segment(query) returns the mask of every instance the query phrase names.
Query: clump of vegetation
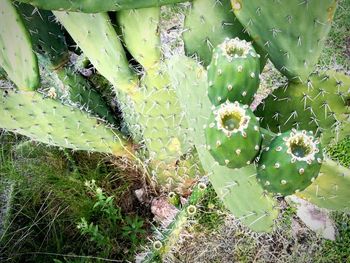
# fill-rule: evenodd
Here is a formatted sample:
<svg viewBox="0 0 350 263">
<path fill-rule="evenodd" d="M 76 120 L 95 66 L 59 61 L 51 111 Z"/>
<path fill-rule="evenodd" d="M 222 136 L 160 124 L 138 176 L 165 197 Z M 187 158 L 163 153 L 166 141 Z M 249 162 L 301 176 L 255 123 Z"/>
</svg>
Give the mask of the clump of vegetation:
<svg viewBox="0 0 350 263">
<path fill-rule="evenodd" d="M 1 178 L 7 178 L 16 182 L 10 216 L 9 223 L 0 239 L 1 260 L 12 262 L 22 262 L 26 260 L 32 262 L 47 262 L 55 258 L 64 262 L 73 258 L 78 258 L 82 259 L 92 257 L 131 260 L 141 244 L 146 240 L 148 213 L 135 213 L 140 205 L 132 195 L 132 191 L 136 185 L 135 178 L 127 177 L 118 167 L 113 165 L 102 155 L 71 154 L 54 147 L 48 148 L 34 143 L 8 136 L 3 135 L 0 140 L 9 142 L 2 146 L 2 155 L 0 169 Z M 129 199 L 129 204 L 124 202 Z"/>
<path fill-rule="evenodd" d="M 320 250 L 321 254 L 317 262 L 350 262 L 350 215 L 345 213 L 333 213 L 332 216 L 336 225 L 337 231 L 338 229 L 338 234 L 335 241 L 326 240 Z"/>
<path fill-rule="evenodd" d="M 209 231 L 209 232 L 217 230 L 221 226 L 224 221 L 225 215 L 227 212 L 222 201 L 218 197 L 215 191 L 212 186 L 208 186 L 207 192 L 206 193 L 198 205 L 198 210 L 197 208 L 198 213 L 195 214 L 195 220 L 199 223 L 195 225 L 195 230 L 199 232 L 204 231 Z"/>
</svg>

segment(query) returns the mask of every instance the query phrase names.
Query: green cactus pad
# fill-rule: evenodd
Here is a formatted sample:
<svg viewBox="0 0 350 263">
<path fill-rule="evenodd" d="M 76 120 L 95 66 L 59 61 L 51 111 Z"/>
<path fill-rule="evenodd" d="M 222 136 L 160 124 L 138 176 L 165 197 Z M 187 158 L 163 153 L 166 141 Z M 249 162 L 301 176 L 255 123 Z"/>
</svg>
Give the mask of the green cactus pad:
<svg viewBox="0 0 350 263">
<path fill-rule="evenodd" d="M 186 54 L 190 56 L 191 55 L 196 54 L 206 67 L 210 63 L 213 49 L 222 42 L 226 38 L 238 37 L 242 39 L 248 39 L 249 37 L 247 34 L 243 33 L 243 27 L 234 16 L 228 0 L 194 0 L 186 15 L 185 20 L 183 37 L 184 41 Z"/>
<path fill-rule="evenodd" d="M 303 130 L 312 130 L 317 136 L 323 133 L 321 140 L 324 145 L 333 139 L 337 141 L 349 134 L 349 118 L 350 114 L 348 105 L 350 97 L 350 77 L 333 71 L 329 71 L 318 75 L 312 75 L 306 84 L 300 84 L 290 83 L 286 86 L 280 87 L 267 97 L 254 113 L 261 118 L 261 126 L 270 130 L 276 133 L 288 131 L 293 128 Z"/>
<path fill-rule="evenodd" d="M 0 89 L 0 128 L 15 132 L 29 137 L 34 140 L 48 144 L 76 150 L 83 150 L 110 153 L 119 156 L 130 156 L 133 152 L 130 144 L 119 132 L 108 127 L 99 119 L 90 116 L 86 113 L 76 108 L 65 106 L 58 102 L 49 98 L 45 98 L 40 94 L 35 92 L 15 91 L 4 89 Z"/>
<path fill-rule="evenodd" d="M 10 0 L 1 0 L 0 3 L 0 65 L 6 72 L 10 80 L 13 81 L 20 90 L 35 90 L 39 85 L 39 73 L 36 56 L 32 50 L 32 45 L 29 33 L 26 29 L 20 16 Z"/>
<path fill-rule="evenodd" d="M 331 160 L 326 157 L 321 167 L 320 174 L 313 184 L 312 184 L 303 191 L 296 195 L 311 202 L 322 208 L 333 210 L 346 212 L 350 212 L 350 169 L 346 168 Z"/>
<path fill-rule="evenodd" d="M 52 70 L 51 58 L 48 58 L 38 54 L 40 68 L 42 79 L 42 84 L 40 91 L 48 97 L 59 100 L 64 104 L 74 106 L 81 107 L 102 118 L 108 121 L 109 124 L 117 124 L 116 120 L 106 103 L 98 92 L 92 88 L 90 83 L 80 75 L 75 73 L 70 67 L 60 67 L 53 71 Z"/>
<path fill-rule="evenodd" d="M 107 14 L 103 13 L 95 14 L 89 14 L 69 12 L 61 12 L 55 11 L 54 14 L 59 20 L 98 71 L 112 83 L 114 87 L 127 93 L 134 93 L 137 87 L 137 76 L 133 73 L 129 67 L 127 59 L 125 55 L 123 47 L 113 27 Z"/>
<path fill-rule="evenodd" d="M 232 102 L 237 101 L 243 104 L 250 104 L 253 100 L 256 92 L 259 86 L 260 63 L 259 60 L 260 55 L 256 53 L 252 45 L 244 40 L 235 38 L 233 39 L 227 39 L 214 49 L 212 60 L 208 68 L 208 81 L 209 85 L 208 94 L 210 100 L 214 105 L 218 105 L 227 100 Z"/>
<path fill-rule="evenodd" d="M 97 13 L 111 11 L 117 11 L 126 9 L 130 9 L 151 7 L 177 3 L 181 2 L 185 2 L 185 0 L 102 0 L 63 0 L 19 0 L 19 2 L 27 3 L 38 7 L 42 9 L 63 11 L 64 10 L 74 12 Z"/>
<path fill-rule="evenodd" d="M 233 10 L 236 16 L 245 27 L 251 36 L 261 47 L 267 51 L 271 60 L 278 70 L 290 79 L 300 80 L 305 80 L 312 71 L 317 62 L 327 36 L 329 32 L 337 4 L 337 0 L 325 0 L 321 2 L 318 0 L 310 0 L 304 1 L 296 0 L 264 1 L 248 0 L 231 0 Z"/>
<path fill-rule="evenodd" d="M 132 55 L 146 70 L 158 63 L 161 59 L 161 48 L 159 26 L 160 12 L 160 8 L 146 8 L 142 9 L 136 9 L 117 12 L 117 22 L 120 27 L 126 47 Z"/>
<path fill-rule="evenodd" d="M 258 174 L 257 178 L 263 188 L 272 193 L 278 193 L 285 196 L 304 190 L 308 186 L 316 179 L 320 170 L 323 157 L 322 149 L 318 140 L 313 136 L 312 132 L 300 131 L 294 129 L 292 130 L 276 136 L 272 141 L 269 146 L 264 149 L 260 155 L 258 167 Z"/>
<path fill-rule="evenodd" d="M 268 194 L 266 194 L 256 180 L 256 169 L 254 165 L 250 165 L 240 169 L 230 169 L 224 166 L 218 165 L 206 148 L 204 131 L 203 127 L 206 125 L 211 112 L 210 108 L 211 104 L 205 93 L 208 88 L 206 71 L 195 61 L 184 56 L 174 56 L 169 63 L 169 74 L 178 96 L 188 122 L 191 124 L 188 135 L 194 143 L 203 166 L 204 170 L 208 173 L 210 180 L 219 196 L 230 211 L 247 226 L 256 231 L 272 231 L 273 221 L 277 216 L 278 213 L 274 199 Z"/>
<path fill-rule="evenodd" d="M 142 126 L 145 143 L 152 157 L 161 160 L 168 162 L 174 162 L 192 146 L 188 141 L 187 136 L 188 125 L 186 120 L 183 115 L 181 107 L 174 91 L 170 84 L 169 77 L 164 69 L 159 68 L 147 71 L 145 76 L 141 81 L 141 87 L 140 92 L 133 97 L 135 109 L 139 116 L 137 124 Z"/>
<path fill-rule="evenodd" d="M 160 7 L 121 11 L 117 13 L 117 20 L 122 30 L 125 45 L 133 56 L 145 69 L 145 73 L 140 82 L 140 89 L 135 93 L 130 96 L 134 106 L 134 110 L 138 117 L 136 122 L 130 119 L 129 123 L 134 122 L 142 131 L 142 137 L 152 158 L 169 163 L 175 162 L 182 155 L 187 152 L 191 145 L 187 141 L 186 131 L 188 127 L 177 98 L 175 92 L 171 86 L 167 72 L 163 67 L 161 59 L 159 26 L 160 12 Z M 135 130 L 132 126 L 131 131 Z"/>
<path fill-rule="evenodd" d="M 55 18 L 52 12 L 38 9 L 28 4 L 18 3 L 17 8 L 22 17 L 26 27 L 30 33 L 34 48 L 35 48 L 36 52 L 45 54 L 50 59 L 53 68 L 57 68 L 63 64 L 68 60 L 68 49 L 66 45 L 64 34 L 59 24 L 55 22 Z"/>
<path fill-rule="evenodd" d="M 259 153 L 261 141 L 261 136 L 259 128 L 259 123 L 252 111 L 248 107 L 247 105 L 243 106 L 237 102 L 232 103 L 226 102 L 215 108 L 209 117 L 208 124 L 205 130 L 207 146 L 208 150 L 214 158 L 220 165 L 224 165 L 230 168 L 240 168 L 250 164 Z"/>
</svg>

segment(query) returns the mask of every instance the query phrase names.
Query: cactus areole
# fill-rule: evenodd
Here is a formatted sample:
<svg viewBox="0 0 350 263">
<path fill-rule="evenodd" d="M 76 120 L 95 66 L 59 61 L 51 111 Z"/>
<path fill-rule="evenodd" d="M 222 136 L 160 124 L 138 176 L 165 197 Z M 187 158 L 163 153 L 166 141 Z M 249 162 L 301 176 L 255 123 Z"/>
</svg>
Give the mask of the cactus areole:
<svg viewBox="0 0 350 263">
<path fill-rule="evenodd" d="M 313 136 L 312 132 L 294 130 L 292 130 L 277 136 L 271 143 L 262 153 L 259 161 L 258 172 L 258 180 L 267 191 L 277 193 L 284 195 L 289 195 L 303 190 L 313 182 L 318 175 L 323 159 L 321 148 L 319 141 Z"/>
<path fill-rule="evenodd" d="M 237 102 L 232 103 L 228 101 L 215 108 L 209 120 L 209 124 L 206 128 L 207 147 L 214 158 L 220 165 L 225 165 L 230 168 L 239 168 L 250 164 L 259 151 L 260 147 L 261 138 L 258 121 L 247 105 L 243 105 Z"/>
</svg>

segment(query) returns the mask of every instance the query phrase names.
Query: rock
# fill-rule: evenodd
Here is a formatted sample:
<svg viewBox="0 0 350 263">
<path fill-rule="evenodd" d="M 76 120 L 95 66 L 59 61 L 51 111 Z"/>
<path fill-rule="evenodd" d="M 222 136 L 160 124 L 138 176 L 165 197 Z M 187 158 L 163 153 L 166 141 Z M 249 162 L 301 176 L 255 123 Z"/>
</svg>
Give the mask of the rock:
<svg viewBox="0 0 350 263">
<path fill-rule="evenodd" d="M 335 240 L 336 230 L 333 222 L 330 218 L 327 210 L 319 208 L 312 204 L 306 201 L 295 196 L 288 196 L 287 201 L 295 204 L 297 209 L 297 215 L 305 224 L 309 228 L 315 232 L 321 235 L 324 239 Z"/>
<path fill-rule="evenodd" d="M 166 197 L 159 197 L 153 199 L 151 205 L 151 211 L 155 216 L 154 218 L 162 224 L 162 226 L 166 228 L 173 220 L 179 211 L 176 207 L 168 202 L 168 198 Z"/>
</svg>

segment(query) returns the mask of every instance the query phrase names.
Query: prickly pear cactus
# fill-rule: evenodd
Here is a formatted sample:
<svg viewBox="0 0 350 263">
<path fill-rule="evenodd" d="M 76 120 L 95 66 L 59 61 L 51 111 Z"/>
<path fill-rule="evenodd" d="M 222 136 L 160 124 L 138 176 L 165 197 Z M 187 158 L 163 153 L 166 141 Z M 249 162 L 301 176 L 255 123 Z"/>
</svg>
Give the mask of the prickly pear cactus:
<svg viewBox="0 0 350 263">
<path fill-rule="evenodd" d="M 68 59 L 68 49 L 65 40 L 64 33 L 59 24 L 55 22 L 54 16 L 51 11 L 41 10 L 37 8 L 30 5 L 21 3 L 17 3 L 16 7 L 21 16 L 26 27 L 29 32 L 35 51 L 44 55 L 49 58 L 52 65 L 52 69 L 56 69 L 66 63 Z"/>
<path fill-rule="evenodd" d="M 205 130 L 207 146 L 208 150 L 214 158 L 220 165 L 224 165 L 230 168 L 240 168 L 250 164 L 259 153 L 261 141 L 261 136 L 259 128 L 259 122 L 247 105 L 243 105 L 236 102 L 232 103 L 226 102 L 215 108 L 208 121 L 208 124 Z"/>
<path fill-rule="evenodd" d="M 317 62 L 329 31 L 337 5 L 337 0 L 325 0 L 321 2 L 318 0 L 310 0 L 304 1 L 296 0 L 264 1 L 248 0 L 231 0 L 233 10 L 236 16 L 245 27 L 251 36 L 264 50 L 268 52 L 270 59 L 279 71 L 290 79 L 295 80 L 306 80 L 309 74 L 313 71 L 314 67 Z"/>
<path fill-rule="evenodd" d="M 234 16 L 230 4 L 229 0 L 194 0 L 188 10 L 185 19 L 183 38 L 185 46 L 186 55 L 191 55 L 196 54 L 206 67 L 211 61 L 213 49 L 227 38 L 239 37 L 241 39 L 249 39 L 249 36 L 243 32 L 243 27 Z"/>
<path fill-rule="evenodd" d="M 289 195 L 303 190 L 313 182 L 317 177 L 322 164 L 323 156 L 322 150 L 319 141 L 313 136 L 312 132 L 292 130 L 275 137 L 272 141 L 269 146 L 264 149 L 261 154 L 259 159 L 258 172 L 257 178 L 260 183 L 267 191 L 284 195 Z"/>
<path fill-rule="evenodd" d="M 214 49 L 212 59 L 210 64 L 208 67 L 208 81 L 209 85 L 208 96 L 213 105 L 218 105 L 228 100 L 232 102 L 237 101 L 243 104 L 250 104 L 252 101 L 259 85 L 260 67 L 259 56 L 255 51 L 251 43 L 236 38 L 232 39 L 227 39 Z"/>
<path fill-rule="evenodd" d="M 127 11 L 117 15 L 122 30 L 124 42 L 133 57 L 139 59 L 145 70 L 140 78 L 130 67 L 120 40 L 106 14 L 87 14 L 64 12 L 54 12 L 59 19 L 97 70 L 113 84 L 127 128 L 135 142 L 145 146 L 144 150 L 140 156 L 149 165 L 153 179 L 169 190 L 177 184 L 170 183 L 179 180 L 183 183 L 194 180 L 188 177 L 179 178 L 176 173 L 177 162 L 181 156 L 189 151 L 191 146 L 187 139 L 187 131 L 188 127 L 177 98 L 170 84 L 167 72 L 163 69 L 160 51 L 148 52 L 149 48 L 144 50 L 139 47 L 139 43 L 145 43 L 146 46 L 155 48 L 160 46 L 160 38 L 157 28 L 160 10 L 152 8 Z M 138 32 L 144 30 L 142 17 L 153 26 L 148 27 L 145 33 Z M 126 21 L 134 21 L 128 24 L 126 29 Z M 103 54 L 96 52 L 102 48 Z M 193 176 L 198 177 L 197 173 Z"/>
<path fill-rule="evenodd" d="M 348 105 L 350 96 L 350 77 L 343 74 L 332 71 L 311 75 L 306 84 L 299 84 L 291 83 L 279 88 L 269 95 L 259 106 L 255 112 L 256 116 L 261 117 L 261 126 L 267 128 L 276 133 L 290 130 L 293 128 L 303 130 L 312 130 L 318 136 L 322 134 L 322 143 L 325 145 L 332 140 L 338 141 L 349 134 L 349 117 L 350 113 Z"/>
<path fill-rule="evenodd" d="M 37 59 L 32 49 L 32 45 L 29 33 L 25 27 L 21 17 L 20 16 L 10 0 L 0 0 L 0 22 L 1 26 L 0 31 L 0 65 L 6 72 L 8 76 L 16 85 L 20 90 L 35 90 L 39 84 L 39 72 L 37 63 Z"/>
<path fill-rule="evenodd" d="M 95 14 L 89 14 L 70 12 L 65 12 L 53 11 L 54 14 L 72 37 L 98 71 L 104 76 L 116 87 L 124 92 L 132 94 L 136 89 L 138 85 L 138 81 L 137 77 L 128 66 L 128 62 L 121 43 L 113 27 L 107 14 L 103 13 Z"/>
<path fill-rule="evenodd" d="M 186 0 L 139 0 L 135 1 L 125 0 L 102 0 L 104 1 L 96 0 L 88 0 L 90 1 L 82 0 L 49 0 L 51 1 L 43 0 L 19 0 L 19 2 L 27 3 L 42 9 L 63 11 L 64 10 L 74 12 L 97 13 L 111 11 L 115 11 L 127 9 L 142 8 L 171 4 L 180 2 L 184 2 Z"/>
<path fill-rule="evenodd" d="M 273 221 L 277 216 L 276 204 L 273 198 L 268 194 L 264 193 L 263 189 L 258 183 L 255 176 L 257 172 L 255 165 L 249 165 L 240 169 L 230 169 L 224 166 L 218 165 L 206 148 L 204 131 L 203 127 L 207 125 L 208 119 L 211 113 L 211 104 L 205 93 L 208 89 L 207 78 L 207 72 L 195 61 L 189 58 L 182 56 L 174 56 L 169 62 L 169 74 L 189 123 L 191 123 L 191 129 L 189 131 L 189 136 L 195 144 L 200 159 L 204 169 L 208 174 L 210 180 L 218 195 L 230 211 L 247 226 L 255 231 L 272 231 Z"/>
<path fill-rule="evenodd" d="M 53 64 L 51 63 L 52 59 L 38 54 L 38 58 L 42 80 L 39 90 L 40 92 L 50 98 L 58 100 L 69 106 L 79 107 L 89 112 L 94 115 L 96 115 L 105 120 L 112 125 L 116 125 L 117 122 L 111 110 L 101 96 L 92 86 L 89 81 L 84 78 L 80 75 L 75 73 L 69 66 L 62 66 L 53 71 L 52 68 Z"/>
<path fill-rule="evenodd" d="M 160 9 L 158 8 L 145 8 L 141 9 L 135 9 L 120 11 L 116 15 L 119 27 L 120 27 L 126 47 L 136 60 L 147 70 L 153 67 L 158 63 L 159 63 L 162 56 L 161 52 L 161 48 L 159 27 Z"/>
<path fill-rule="evenodd" d="M 0 91 L 0 118 L 1 128 L 27 136 L 33 140 L 52 145 L 79 150 L 102 152 L 114 154 L 117 156 L 132 156 L 133 150 L 131 145 L 120 132 L 110 128 L 100 119 L 93 117 L 77 108 L 69 107 L 49 98 L 45 98 L 40 94 L 35 92 L 15 91 L 2 88 Z"/>
<path fill-rule="evenodd" d="M 322 208 L 339 211 L 350 212 L 350 169 L 342 166 L 335 162 L 327 158 L 325 158 L 320 171 L 319 175 L 313 184 L 312 184 L 303 191 L 296 194 L 297 196 L 307 200 L 313 203 Z"/>
</svg>

